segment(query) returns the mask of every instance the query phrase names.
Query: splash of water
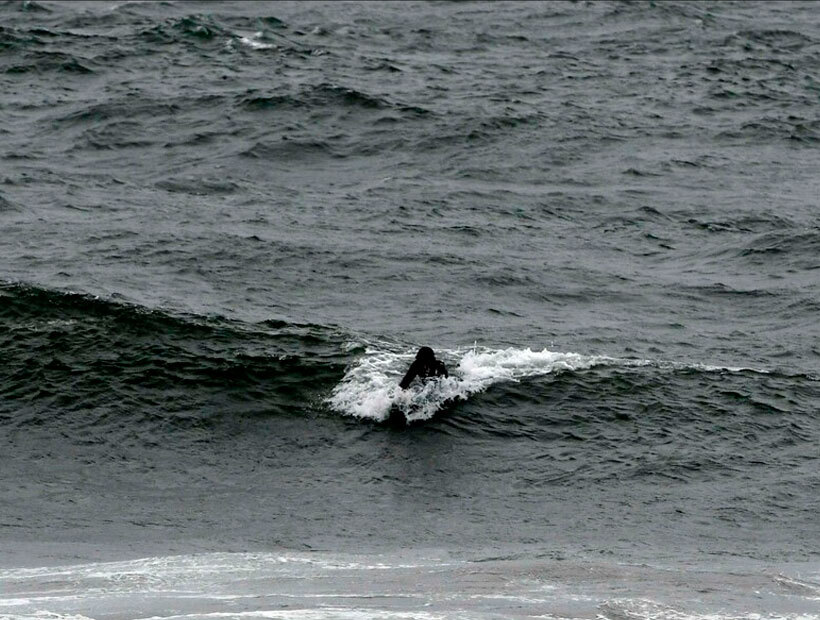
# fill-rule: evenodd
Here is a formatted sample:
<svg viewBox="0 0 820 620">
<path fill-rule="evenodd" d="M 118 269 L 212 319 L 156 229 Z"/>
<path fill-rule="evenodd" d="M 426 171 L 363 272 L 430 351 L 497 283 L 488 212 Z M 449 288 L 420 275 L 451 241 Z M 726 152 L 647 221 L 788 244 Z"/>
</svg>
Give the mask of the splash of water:
<svg viewBox="0 0 820 620">
<path fill-rule="evenodd" d="M 601 365 L 645 365 L 652 362 L 549 351 L 512 348 L 496 350 L 484 348 L 473 348 L 469 350 L 440 350 L 439 355 L 451 370 L 451 376 L 425 382 L 417 381 L 406 390 L 399 388 L 398 383 L 413 358 L 413 353 L 400 353 L 368 348 L 364 356 L 351 367 L 327 400 L 331 408 L 343 414 L 383 422 L 394 407 L 402 411 L 410 422 L 429 419 L 447 402 L 466 399 L 471 395 L 482 391 L 496 383 L 523 379 L 557 372 L 584 370 Z"/>
<path fill-rule="evenodd" d="M 735 367 L 641 359 L 619 358 L 602 355 L 585 355 L 571 352 L 535 351 L 529 348 L 492 349 L 475 346 L 469 349 L 438 350 L 438 355 L 448 366 L 452 376 L 423 382 L 417 380 L 406 390 L 399 388 L 398 383 L 414 357 L 414 351 L 396 352 L 372 346 L 365 349 L 365 354 L 352 365 L 326 401 L 333 410 L 345 415 L 378 421 L 385 421 L 394 407 L 402 411 L 409 422 L 428 420 L 448 402 L 467 399 L 470 395 L 484 391 L 492 385 L 501 382 L 516 382 L 527 378 L 568 371 L 580 371 L 599 366 L 636 367 L 650 366 L 663 370 L 694 370 L 704 372 L 751 372 L 769 374 L 767 370 L 744 367 Z"/>
</svg>

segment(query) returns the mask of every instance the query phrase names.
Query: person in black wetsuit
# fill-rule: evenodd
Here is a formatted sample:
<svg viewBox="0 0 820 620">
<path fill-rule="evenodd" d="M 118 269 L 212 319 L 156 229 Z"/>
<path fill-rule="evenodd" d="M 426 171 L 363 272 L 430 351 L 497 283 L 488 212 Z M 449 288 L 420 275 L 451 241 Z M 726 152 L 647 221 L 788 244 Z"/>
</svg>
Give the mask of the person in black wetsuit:
<svg viewBox="0 0 820 620">
<path fill-rule="evenodd" d="M 415 359 L 410 366 L 406 374 L 399 384 L 402 389 L 406 389 L 416 377 L 423 379 L 434 377 L 449 377 L 446 367 L 443 362 L 437 360 L 433 351 L 430 347 L 420 347 Z"/>
</svg>

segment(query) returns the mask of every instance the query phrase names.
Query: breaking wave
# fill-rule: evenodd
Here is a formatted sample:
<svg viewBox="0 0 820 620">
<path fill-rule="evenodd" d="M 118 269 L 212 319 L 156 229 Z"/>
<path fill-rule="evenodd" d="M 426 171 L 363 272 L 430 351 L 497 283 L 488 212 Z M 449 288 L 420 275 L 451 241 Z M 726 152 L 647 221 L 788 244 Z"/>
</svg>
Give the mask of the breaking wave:
<svg viewBox="0 0 820 620">
<path fill-rule="evenodd" d="M 712 372 L 720 371 L 737 372 L 747 371 L 764 373 L 768 371 L 750 368 L 717 366 L 699 363 L 688 364 L 641 359 L 620 358 L 603 355 L 586 355 L 574 352 L 534 351 L 530 348 L 482 348 L 442 350 L 440 356 L 451 370 L 451 376 L 423 382 L 417 381 L 406 390 L 399 388 L 398 382 L 414 357 L 414 351 L 397 352 L 371 347 L 347 371 L 326 402 L 337 412 L 358 418 L 385 422 L 394 408 L 404 413 L 409 423 L 428 420 L 449 403 L 468 399 L 471 395 L 482 392 L 497 383 L 514 382 L 545 375 L 582 371 L 602 366 L 623 368 L 653 366 L 661 369 Z"/>
</svg>

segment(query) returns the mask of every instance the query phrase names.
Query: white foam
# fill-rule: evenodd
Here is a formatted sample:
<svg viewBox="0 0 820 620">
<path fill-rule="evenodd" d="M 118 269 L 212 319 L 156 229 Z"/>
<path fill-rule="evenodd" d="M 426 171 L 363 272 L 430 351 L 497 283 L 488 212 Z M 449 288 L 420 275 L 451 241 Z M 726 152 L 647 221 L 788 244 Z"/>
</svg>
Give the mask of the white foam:
<svg viewBox="0 0 820 620">
<path fill-rule="evenodd" d="M 646 599 L 614 599 L 602 604 L 598 616 L 599 620 L 818 620 L 819 615 L 803 613 L 768 614 L 753 612 L 731 614 L 724 612 L 700 613 L 684 612 L 654 601 Z"/>
<path fill-rule="evenodd" d="M 264 39 L 264 33 L 260 31 L 249 37 L 245 36 L 239 37 L 239 41 L 243 44 L 257 50 L 272 49 L 276 49 L 278 45 L 267 43 L 263 43 L 261 39 Z"/>
<path fill-rule="evenodd" d="M 93 620 L 93 619 L 83 615 L 78 614 L 62 613 L 42 610 L 38 610 L 30 613 L 20 614 L 8 614 L 0 613 L 0 620 Z"/>
<path fill-rule="evenodd" d="M 565 371 L 582 371 L 598 366 L 641 367 L 649 366 L 671 370 L 697 370 L 703 372 L 739 372 L 748 371 L 766 374 L 766 370 L 736 366 L 724 366 L 642 359 L 619 358 L 602 355 L 586 355 L 578 353 L 513 348 L 497 349 L 484 348 L 440 350 L 437 354 L 447 365 L 451 372 L 451 377 L 422 383 L 417 381 L 406 391 L 398 387 L 399 380 L 413 359 L 414 352 L 395 352 L 372 346 L 366 349 L 365 354 L 351 366 L 326 402 L 337 412 L 354 417 L 382 421 L 388 417 L 393 406 L 400 409 L 410 421 L 427 420 L 448 401 L 463 400 L 499 382 L 514 382 L 529 378 Z"/>
<path fill-rule="evenodd" d="M 798 578 L 781 574 L 775 577 L 775 582 L 791 591 L 805 595 L 813 595 L 810 600 L 820 600 L 820 583 L 813 581 Z"/>
<path fill-rule="evenodd" d="M 466 398 L 500 382 L 514 382 L 526 378 L 564 371 L 584 370 L 600 365 L 648 365 L 652 361 L 619 359 L 606 356 L 589 355 L 513 348 L 500 349 L 440 350 L 437 355 L 450 367 L 451 377 L 422 383 L 417 381 L 406 391 L 398 387 L 399 380 L 413 359 L 413 352 L 397 353 L 370 347 L 360 359 L 350 368 L 327 400 L 332 409 L 346 415 L 380 421 L 385 420 L 394 406 L 404 412 L 409 422 L 428 419 L 446 402 Z"/>
<path fill-rule="evenodd" d="M 416 611 L 409 612 L 389 611 L 372 608 L 353 609 L 340 607 L 325 607 L 320 609 L 304 609 L 240 611 L 200 613 L 177 615 L 155 616 L 143 618 L 137 620 L 181 620 L 195 618 L 268 618 L 272 620 L 373 620 L 378 619 L 389 620 L 394 618 L 404 620 L 444 620 L 445 615 Z"/>
<path fill-rule="evenodd" d="M 108 580 L 110 588 L 118 591 L 137 592 L 149 591 L 154 585 L 163 592 L 170 586 L 177 592 L 181 583 L 186 584 L 191 577 L 198 583 L 204 579 L 225 574 L 252 573 L 279 574 L 281 569 L 289 575 L 295 567 L 304 566 L 323 571 L 346 571 L 408 569 L 452 566 L 437 559 L 409 563 L 381 562 L 368 555 L 367 563 L 348 556 L 327 555 L 308 553 L 226 553 L 216 552 L 207 554 L 152 557 L 133 560 L 37 568 L 13 568 L 0 570 L 0 587 L 5 580 L 37 582 L 41 580 L 65 582 L 68 588 L 82 580 Z M 38 590 L 38 599 L 44 594 L 63 592 L 62 590 Z M 13 600 L 0 598 L 0 604 Z"/>
<path fill-rule="evenodd" d="M 729 372 L 733 373 L 750 372 L 758 374 L 770 374 L 769 370 L 751 367 L 741 366 L 722 366 L 699 363 L 685 364 L 669 362 L 657 362 L 659 367 L 666 367 L 674 369 L 689 369 L 698 370 L 704 372 Z"/>
</svg>

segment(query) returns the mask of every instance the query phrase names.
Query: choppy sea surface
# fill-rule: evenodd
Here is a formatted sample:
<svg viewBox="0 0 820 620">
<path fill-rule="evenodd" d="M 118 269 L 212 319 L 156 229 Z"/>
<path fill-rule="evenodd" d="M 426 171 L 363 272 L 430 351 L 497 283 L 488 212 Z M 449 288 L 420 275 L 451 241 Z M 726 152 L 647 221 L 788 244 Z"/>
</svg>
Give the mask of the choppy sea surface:
<svg viewBox="0 0 820 620">
<path fill-rule="evenodd" d="M 812 2 L 64 2 L 0 1 L 0 605 L 1 620 L 262 618 L 305 619 L 579 618 L 609 620 L 820 620 L 820 5 Z M 396 385 L 420 345 L 432 346 L 450 368 L 450 378 L 400 391 Z M 405 411 L 407 427 L 384 424 L 394 410 Z"/>
</svg>

